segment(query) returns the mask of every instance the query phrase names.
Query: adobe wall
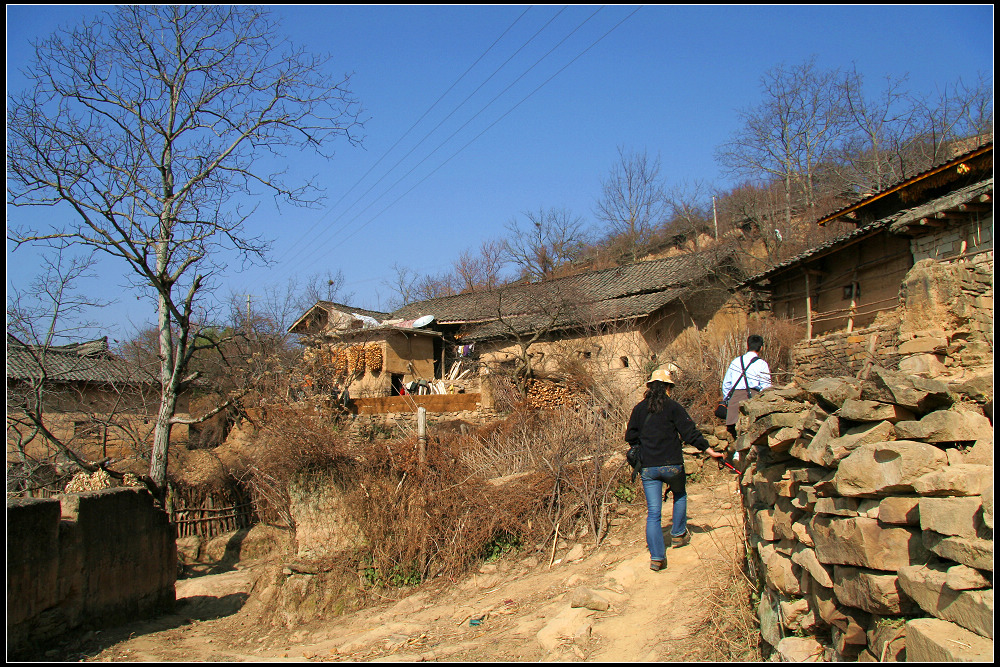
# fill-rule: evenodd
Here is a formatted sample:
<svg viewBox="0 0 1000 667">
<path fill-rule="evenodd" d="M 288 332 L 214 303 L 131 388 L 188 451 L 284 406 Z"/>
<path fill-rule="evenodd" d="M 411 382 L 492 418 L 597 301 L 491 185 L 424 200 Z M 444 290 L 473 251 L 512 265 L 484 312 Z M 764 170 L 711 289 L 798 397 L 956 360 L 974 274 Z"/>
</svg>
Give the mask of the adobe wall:
<svg viewBox="0 0 1000 667">
<path fill-rule="evenodd" d="M 106 627 L 149 616 L 171 608 L 175 600 L 176 552 L 174 535 L 165 513 L 155 508 L 149 492 L 127 487 L 77 494 L 67 494 L 48 499 L 16 498 L 7 500 L 7 627 L 8 655 L 30 652 L 41 643 L 70 630 Z"/>
</svg>

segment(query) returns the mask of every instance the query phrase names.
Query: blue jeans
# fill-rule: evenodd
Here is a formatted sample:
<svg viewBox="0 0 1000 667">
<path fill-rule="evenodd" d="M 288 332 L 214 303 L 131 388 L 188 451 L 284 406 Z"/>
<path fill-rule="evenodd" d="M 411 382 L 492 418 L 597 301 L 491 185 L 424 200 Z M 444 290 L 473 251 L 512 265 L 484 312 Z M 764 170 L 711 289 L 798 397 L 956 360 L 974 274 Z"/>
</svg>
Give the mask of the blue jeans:
<svg viewBox="0 0 1000 667">
<path fill-rule="evenodd" d="M 686 531 L 686 505 L 685 474 L 683 465 L 668 465 L 642 468 L 641 475 L 647 506 L 646 540 L 651 560 L 666 560 L 666 549 L 661 522 L 662 506 L 665 496 L 662 485 L 666 483 L 673 496 L 671 536 L 676 537 L 683 536 Z"/>
</svg>

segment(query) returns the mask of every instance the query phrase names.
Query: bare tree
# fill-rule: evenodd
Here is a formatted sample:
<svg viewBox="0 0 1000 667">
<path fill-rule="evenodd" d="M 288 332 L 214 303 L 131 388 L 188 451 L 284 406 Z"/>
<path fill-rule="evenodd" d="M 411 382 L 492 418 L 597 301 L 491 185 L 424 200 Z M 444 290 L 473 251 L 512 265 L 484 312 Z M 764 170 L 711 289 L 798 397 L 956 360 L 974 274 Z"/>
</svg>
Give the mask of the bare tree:
<svg viewBox="0 0 1000 667">
<path fill-rule="evenodd" d="M 75 243 L 93 247 L 125 262 L 138 289 L 153 291 L 158 307 L 161 400 L 156 422 L 150 477 L 162 492 L 178 394 L 195 379 L 188 371 L 188 363 L 201 344 L 195 308 L 212 276 L 223 269 L 219 256 L 229 251 L 249 260 L 262 259 L 269 244 L 247 233 L 244 224 L 250 214 L 241 199 L 264 191 L 295 204 L 315 202 L 313 184 L 288 184 L 260 156 L 280 155 L 287 149 L 323 151 L 337 137 L 354 143 L 360 112 L 347 87 L 348 77 L 336 80 L 324 73 L 325 61 L 284 43 L 266 12 L 246 6 L 122 6 L 74 29 L 62 30 L 36 45 L 36 60 L 26 73 L 35 87 L 8 100 L 8 147 L 9 201 L 18 206 L 66 206 L 73 218 L 46 230 L 23 226 L 8 234 L 18 244 L 35 242 L 57 247 Z"/>
<path fill-rule="evenodd" d="M 504 261 L 504 244 L 494 240 L 486 240 L 481 245 L 478 254 L 468 251 L 464 251 L 454 265 L 454 275 L 460 292 L 470 292 L 495 289 L 503 283 L 502 272 Z"/>
<path fill-rule="evenodd" d="M 582 219 L 566 209 L 551 208 L 546 210 L 539 207 L 539 211 L 526 211 L 522 214 L 528 221 L 522 226 L 515 217 L 506 223 L 505 228 L 509 235 L 503 242 L 504 256 L 519 269 L 522 276 L 535 280 L 542 280 L 553 277 L 558 266 L 577 258 L 588 241 Z"/>
<path fill-rule="evenodd" d="M 660 179 L 660 158 L 650 159 L 646 153 L 627 153 L 619 146 L 619 160 L 613 167 L 609 175 L 602 183 L 602 194 L 596 205 L 595 213 L 597 218 L 606 224 L 609 234 L 621 237 L 631 249 L 630 260 L 637 259 L 641 250 L 667 219 L 669 207 L 664 187 Z"/>
<path fill-rule="evenodd" d="M 774 179 L 782 185 L 784 218 L 787 226 L 800 206 L 813 208 L 817 199 L 815 179 L 820 165 L 828 159 L 844 132 L 845 126 L 839 72 L 818 70 L 813 59 L 794 67 L 779 66 L 768 71 L 760 78 L 763 98 L 759 105 L 740 111 L 741 126 L 730 140 L 717 149 L 717 158 L 731 175 L 753 180 Z"/>
<path fill-rule="evenodd" d="M 672 187 L 667 194 L 667 200 L 670 211 L 670 215 L 666 230 L 669 235 L 682 235 L 691 239 L 693 243 L 693 249 L 698 250 L 698 238 L 701 233 L 712 228 L 712 217 L 710 191 L 708 185 L 703 181 L 697 180 L 690 183 L 685 183 Z"/>
</svg>

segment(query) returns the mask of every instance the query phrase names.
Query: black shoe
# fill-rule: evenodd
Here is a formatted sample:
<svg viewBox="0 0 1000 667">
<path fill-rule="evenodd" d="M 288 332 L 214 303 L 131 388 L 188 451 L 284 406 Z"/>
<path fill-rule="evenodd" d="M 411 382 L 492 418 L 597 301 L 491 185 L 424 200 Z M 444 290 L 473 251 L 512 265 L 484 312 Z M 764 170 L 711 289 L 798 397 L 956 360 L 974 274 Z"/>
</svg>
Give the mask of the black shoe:
<svg viewBox="0 0 1000 667">
<path fill-rule="evenodd" d="M 685 546 L 690 543 L 691 539 L 690 532 L 686 530 L 684 534 L 680 536 L 672 536 L 672 547 L 677 548 Z"/>
</svg>

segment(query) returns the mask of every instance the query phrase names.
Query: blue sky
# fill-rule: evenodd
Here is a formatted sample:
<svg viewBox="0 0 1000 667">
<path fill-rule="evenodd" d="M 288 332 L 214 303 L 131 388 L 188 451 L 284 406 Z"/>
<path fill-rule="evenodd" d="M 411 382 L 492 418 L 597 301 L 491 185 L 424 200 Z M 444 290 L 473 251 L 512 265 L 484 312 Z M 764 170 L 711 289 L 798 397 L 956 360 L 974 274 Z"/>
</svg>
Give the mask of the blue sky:
<svg viewBox="0 0 1000 667">
<path fill-rule="evenodd" d="M 391 278 L 394 263 L 424 274 L 445 272 L 462 252 L 503 234 L 504 224 L 527 209 L 565 208 L 592 224 L 594 204 L 619 148 L 661 156 L 663 177 L 669 187 L 700 180 L 723 189 L 729 185 L 714 158 L 715 149 L 738 128 L 738 110 L 758 103 L 760 75 L 773 66 L 798 64 L 813 56 L 821 68 L 857 68 L 873 86 L 886 75 L 909 75 L 909 90 L 927 94 L 960 78 L 972 82 L 980 72 L 993 76 L 993 9 L 991 5 L 939 6 L 526 6 L 279 6 L 273 9 L 293 43 L 330 55 L 333 73 L 353 72 L 351 88 L 369 113 L 363 149 L 340 143 L 333 161 L 295 160 L 290 172 L 317 178 L 327 193 L 327 206 L 315 210 L 281 207 L 264 199 L 249 225 L 274 240 L 273 266 L 226 271 L 217 294 L 260 294 L 263 287 L 325 271 L 343 271 L 354 306 L 382 310 L 393 294 L 382 283 Z M 25 85 L 16 70 L 31 58 L 30 42 L 100 10 L 96 6 L 7 6 L 8 93 Z M 115 339 L 155 319 L 152 304 L 127 295 L 95 315 Z M 12 252 L 8 243 L 7 286 L 24 286 L 38 264 L 30 249 Z M 106 261 L 89 289 L 110 299 L 121 295 L 124 266 Z M 54 212 L 8 207 L 8 225 L 36 219 Z M 405 138 L 404 134 L 481 55 L 479 61 Z M 446 121 L 446 117 L 509 57 L 509 62 Z M 441 126 L 391 172 L 385 173 L 440 122 Z M 551 19 L 547 27 L 512 59 L 511 55 Z M 514 81 L 565 38 L 560 45 L 519 80 Z M 483 57 L 484 51 L 509 28 L 508 33 Z"/>
</svg>

